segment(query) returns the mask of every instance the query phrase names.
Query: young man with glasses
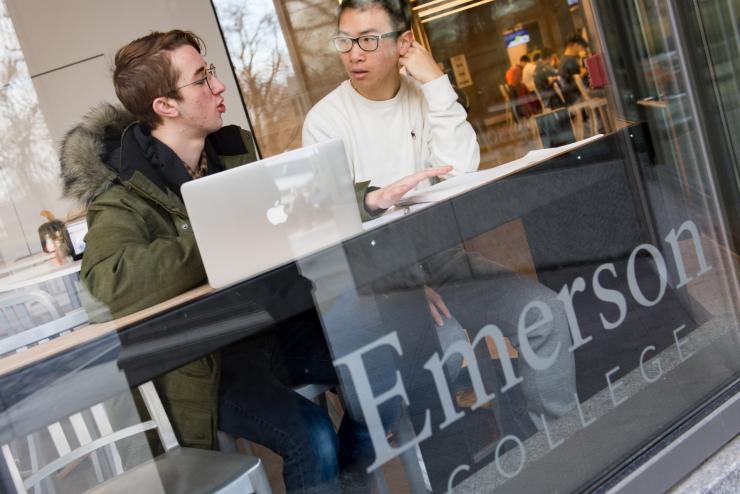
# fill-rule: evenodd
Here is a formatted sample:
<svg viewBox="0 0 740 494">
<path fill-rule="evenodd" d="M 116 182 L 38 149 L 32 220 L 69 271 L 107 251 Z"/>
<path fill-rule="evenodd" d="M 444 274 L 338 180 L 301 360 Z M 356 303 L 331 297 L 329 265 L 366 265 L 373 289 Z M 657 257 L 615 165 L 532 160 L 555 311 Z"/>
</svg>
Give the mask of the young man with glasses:
<svg viewBox="0 0 740 494">
<path fill-rule="evenodd" d="M 342 137 L 350 159 L 356 183 L 371 180 L 371 185 L 383 187 L 401 178 L 434 166 L 449 165 L 459 172 L 469 172 L 477 169 L 479 162 L 479 149 L 474 131 L 467 121 L 465 111 L 457 102 L 457 94 L 430 54 L 412 37 L 401 9 L 385 0 L 345 0 L 339 7 L 338 33 L 332 40 L 349 78 L 312 108 L 303 126 L 303 146 L 333 137 Z"/>
<path fill-rule="evenodd" d="M 94 110 L 64 140 L 61 157 L 65 194 L 87 205 L 89 227 L 80 278 L 93 296 L 103 303 L 114 319 L 164 301 L 206 282 L 206 276 L 180 192 L 182 183 L 257 159 L 250 134 L 235 126 L 223 126 L 225 85 L 216 77 L 216 68 L 203 60 L 204 42 L 192 33 L 178 30 L 152 33 L 121 48 L 115 55 L 114 87 L 126 110 L 109 104 Z M 217 448 L 217 429 L 265 445 L 283 457 L 285 486 L 289 492 L 339 492 L 339 467 L 370 463 L 364 427 L 344 419 L 339 440 L 327 415 L 319 406 L 293 392 L 292 386 L 308 383 L 336 384 L 336 377 L 313 306 L 309 282 L 290 269 L 281 271 L 279 279 L 268 278 L 256 304 L 264 306 L 277 323 L 274 331 L 239 343 L 179 368 L 154 380 L 182 444 L 194 447 Z"/>
<path fill-rule="evenodd" d="M 523 384 L 516 387 L 527 401 L 523 411 L 514 391 L 497 396 L 498 403 L 512 402 L 501 410 L 511 418 L 504 421 L 502 434 L 526 435 L 543 426 L 543 420 L 562 416 L 574 406 L 575 371 L 566 312 L 553 291 L 459 246 L 426 257 L 354 293 L 344 294 L 341 303 L 335 303 L 323 320 L 339 322 L 334 333 L 341 339 L 341 329 L 364 313 L 372 314 L 382 305 L 385 314 L 375 327 L 365 329 L 380 336 L 394 330 L 412 349 L 399 359 L 401 374 L 417 380 L 412 387 L 406 380 L 412 418 L 417 432 L 424 423 L 426 410 L 441 408 L 420 370 L 423 361 L 439 350 L 441 344 L 431 337 L 453 316 L 468 330 L 471 341 L 486 324 L 496 324 L 524 354 L 533 356 L 532 363 L 548 355 L 548 364 L 535 368 L 524 359 L 518 359 Z M 344 0 L 338 10 L 338 34 L 331 39 L 350 78 L 311 108 L 303 127 L 303 145 L 335 138 L 344 140 L 355 181 L 383 187 L 406 175 L 437 165 L 452 165 L 457 172 L 475 171 L 479 163 L 479 149 L 475 134 L 448 79 L 408 29 L 402 4 L 396 0 Z M 525 305 L 536 300 L 547 306 L 553 317 L 524 338 L 517 337 L 518 318 Z M 427 456 L 429 474 L 446 486 L 446 480 L 457 458 L 443 454 Z M 491 361 L 484 344 L 475 348 L 479 366 Z M 444 438 L 452 451 L 461 437 Z M 388 377 L 381 372 L 372 379 L 383 383 Z"/>
</svg>

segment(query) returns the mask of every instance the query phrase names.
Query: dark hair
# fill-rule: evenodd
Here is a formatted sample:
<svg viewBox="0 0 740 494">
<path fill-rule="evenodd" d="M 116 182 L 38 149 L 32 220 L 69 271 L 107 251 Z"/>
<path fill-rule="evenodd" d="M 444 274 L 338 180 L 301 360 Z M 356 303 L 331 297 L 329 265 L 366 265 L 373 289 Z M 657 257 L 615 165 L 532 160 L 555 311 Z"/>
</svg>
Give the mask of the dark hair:
<svg viewBox="0 0 740 494">
<path fill-rule="evenodd" d="M 541 51 L 535 52 L 532 58 L 532 61 L 536 62 L 540 60 L 542 55 Z"/>
<path fill-rule="evenodd" d="M 409 14 L 407 2 L 400 0 L 343 0 L 338 7 L 337 16 L 337 24 L 342 14 L 345 10 L 356 10 L 361 11 L 376 7 L 385 11 L 388 15 L 390 19 L 392 29 L 396 31 L 406 31 L 410 29 Z"/>
<path fill-rule="evenodd" d="M 172 30 L 165 33 L 155 32 L 135 40 L 118 50 L 115 55 L 113 80 L 115 91 L 123 106 L 141 122 L 153 128 L 162 123 L 161 117 L 152 110 L 152 102 L 158 97 L 166 95 L 181 101 L 181 95 L 175 88 L 180 75 L 178 70 L 171 64 L 170 53 L 181 46 L 191 46 L 200 53 L 205 53 L 205 45 L 202 39 L 190 31 Z"/>
<path fill-rule="evenodd" d="M 574 44 L 578 44 L 579 45 L 585 49 L 588 48 L 588 44 L 583 37 L 578 34 L 573 34 L 566 39 L 566 46 Z"/>
<path fill-rule="evenodd" d="M 530 58 L 529 56 L 525 54 L 526 55 L 522 55 L 519 60 L 521 62 L 530 62 Z"/>
<path fill-rule="evenodd" d="M 555 53 L 551 48 L 547 47 L 543 47 L 541 50 L 541 58 L 542 60 L 546 60 L 552 57 Z"/>
</svg>

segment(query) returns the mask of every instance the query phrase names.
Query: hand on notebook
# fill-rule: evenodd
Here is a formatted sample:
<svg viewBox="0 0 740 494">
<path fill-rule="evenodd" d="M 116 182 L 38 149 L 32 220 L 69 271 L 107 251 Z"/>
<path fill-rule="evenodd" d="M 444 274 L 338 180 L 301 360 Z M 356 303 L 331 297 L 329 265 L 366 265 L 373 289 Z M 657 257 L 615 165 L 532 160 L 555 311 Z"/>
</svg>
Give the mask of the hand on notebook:
<svg viewBox="0 0 740 494">
<path fill-rule="evenodd" d="M 429 168 L 405 177 L 387 186 L 366 194 L 365 199 L 365 205 L 369 210 L 386 209 L 395 204 L 409 191 L 416 187 L 421 181 L 435 177 L 440 177 L 445 175 L 453 170 L 453 166 L 441 166 L 443 167 Z"/>
</svg>

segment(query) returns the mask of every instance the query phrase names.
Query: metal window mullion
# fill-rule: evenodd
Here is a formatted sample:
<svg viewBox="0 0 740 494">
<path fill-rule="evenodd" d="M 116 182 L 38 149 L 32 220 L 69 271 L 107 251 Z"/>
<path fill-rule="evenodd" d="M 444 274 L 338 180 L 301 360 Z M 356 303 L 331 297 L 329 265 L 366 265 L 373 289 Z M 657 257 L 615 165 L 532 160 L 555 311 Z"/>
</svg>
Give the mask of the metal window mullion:
<svg viewBox="0 0 740 494">
<path fill-rule="evenodd" d="M 696 124 L 696 136 L 700 158 L 704 164 L 709 195 L 714 214 L 719 218 L 723 218 L 722 209 L 719 199 L 718 192 L 715 186 L 715 178 L 710 166 L 710 158 L 707 150 L 708 143 L 704 131 L 705 127 L 703 117 L 699 110 L 696 95 L 694 91 L 695 87 L 688 70 L 691 66 L 688 62 L 685 45 L 685 34 L 681 29 L 677 20 L 675 4 L 675 0 L 667 0 L 667 11 L 676 44 L 675 48 L 681 65 L 685 69 L 679 72 L 684 81 L 689 107 Z M 740 299 L 739 289 L 740 281 L 731 259 L 722 259 L 730 267 L 726 271 L 729 279 L 723 279 L 728 294 L 734 294 L 734 300 Z M 732 245 L 727 231 L 724 225 L 720 223 L 716 226 L 718 239 L 725 245 Z M 696 9 L 696 0 L 691 4 Z M 707 41 L 702 37 L 702 42 Z"/>
</svg>

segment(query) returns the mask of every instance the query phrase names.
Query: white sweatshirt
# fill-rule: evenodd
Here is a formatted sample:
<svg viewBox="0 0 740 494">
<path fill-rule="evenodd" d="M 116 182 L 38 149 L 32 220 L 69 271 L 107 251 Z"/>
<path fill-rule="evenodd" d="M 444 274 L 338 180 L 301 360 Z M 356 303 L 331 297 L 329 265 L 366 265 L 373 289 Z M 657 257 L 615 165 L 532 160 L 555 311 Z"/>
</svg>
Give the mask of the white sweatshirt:
<svg viewBox="0 0 740 494">
<path fill-rule="evenodd" d="M 457 96 L 446 75 L 422 85 L 410 77 L 402 75 L 401 88 L 391 100 L 373 101 L 362 97 L 347 80 L 317 103 L 309 112 L 303 125 L 302 142 L 304 146 L 334 138 L 341 138 L 344 142 L 355 182 L 371 181 L 371 185 L 382 187 L 424 168 L 452 164 L 457 172 L 470 172 L 478 169 L 480 153 L 474 130 L 468 122 L 466 112 L 457 101 Z"/>
</svg>

